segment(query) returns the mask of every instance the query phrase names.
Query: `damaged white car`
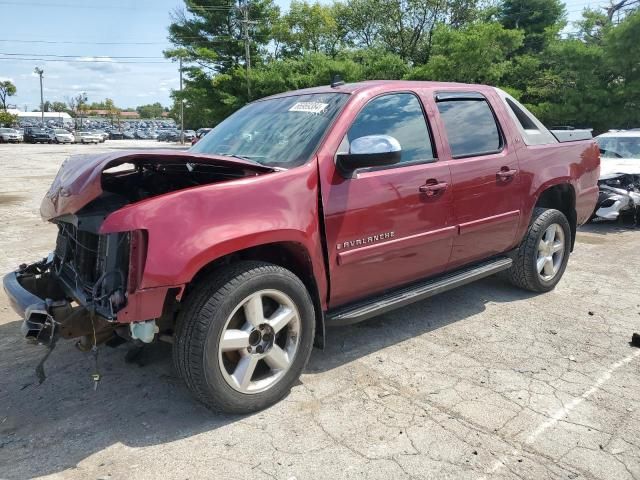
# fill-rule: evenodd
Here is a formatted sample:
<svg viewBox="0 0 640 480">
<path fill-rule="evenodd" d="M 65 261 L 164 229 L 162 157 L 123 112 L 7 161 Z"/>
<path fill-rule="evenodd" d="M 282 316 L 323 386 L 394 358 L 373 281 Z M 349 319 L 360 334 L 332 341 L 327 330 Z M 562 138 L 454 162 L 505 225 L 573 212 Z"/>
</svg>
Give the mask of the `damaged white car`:
<svg viewBox="0 0 640 480">
<path fill-rule="evenodd" d="M 599 183 L 600 193 L 594 217 L 607 220 L 616 220 L 622 216 L 631 216 L 636 225 L 640 225 L 640 129 L 625 131 L 611 131 L 596 137 L 601 153 L 601 173 Z"/>
</svg>

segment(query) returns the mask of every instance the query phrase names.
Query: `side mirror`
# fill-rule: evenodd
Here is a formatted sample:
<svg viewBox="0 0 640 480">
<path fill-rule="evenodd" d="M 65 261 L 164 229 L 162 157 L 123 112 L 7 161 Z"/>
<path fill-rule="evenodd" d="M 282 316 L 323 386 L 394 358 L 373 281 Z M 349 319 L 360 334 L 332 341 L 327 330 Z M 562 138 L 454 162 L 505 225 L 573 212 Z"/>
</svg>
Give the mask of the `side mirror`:
<svg viewBox="0 0 640 480">
<path fill-rule="evenodd" d="M 397 139 L 391 136 L 385 135 L 370 135 L 354 139 L 350 144 L 349 153 L 338 154 L 337 159 L 337 165 L 340 171 L 344 173 L 350 173 L 359 168 L 374 167 L 392 165 L 400 162 L 401 158 L 401 146 Z"/>
</svg>

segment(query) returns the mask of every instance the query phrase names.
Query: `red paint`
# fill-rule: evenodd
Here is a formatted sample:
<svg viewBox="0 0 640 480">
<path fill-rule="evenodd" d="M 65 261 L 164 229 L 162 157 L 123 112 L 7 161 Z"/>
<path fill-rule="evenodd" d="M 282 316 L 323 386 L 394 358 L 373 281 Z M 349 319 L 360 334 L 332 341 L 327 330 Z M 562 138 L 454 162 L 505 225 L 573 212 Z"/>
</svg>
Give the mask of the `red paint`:
<svg viewBox="0 0 640 480">
<path fill-rule="evenodd" d="M 570 184 L 576 194 L 576 214 L 579 225 L 588 219 L 596 203 L 599 156 L 595 142 L 587 141 L 526 147 L 493 88 L 476 85 L 394 81 L 361 83 L 338 88 L 352 95 L 312 159 L 303 166 L 276 173 L 248 163 L 244 167 L 255 172 L 255 176 L 177 191 L 126 206 L 108 216 L 100 232 L 146 231 L 147 250 L 138 290 L 130 293 L 128 306 L 118 316 L 118 321 L 135 321 L 158 317 L 168 290 L 188 284 L 201 269 L 220 257 L 258 245 L 286 242 L 300 246 L 310 258 L 323 309 L 333 307 L 508 250 L 516 246 L 524 237 L 536 200 L 545 189 L 558 184 Z M 335 157 L 339 144 L 360 109 L 374 96 L 390 92 L 413 92 L 421 99 L 433 137 L 437 161 L 358 173 L 352 178 L 344 178 L 335 168 Z M 504 135 L 504 149 L 496 154 L 453 160 L 434 99 L 435 91 L 472 91 L 484 94 L 493 108 Z M 161 158 L 194 155 L 174 152 L 153 153 L 146 152 L 77 159 L 62 168 L 42 206 L 43 217 L 50 218 L 75 211 L 100 194 L 100 172 L 111 165 L 150 156 Z M 212 162 L 231 162 L 223 158 L 197 156 Z M 305 93 L 335 91 L 326 87 L 305 90 Z M 368 241 L 375 234 L 384 241 Z"/>
</svg>

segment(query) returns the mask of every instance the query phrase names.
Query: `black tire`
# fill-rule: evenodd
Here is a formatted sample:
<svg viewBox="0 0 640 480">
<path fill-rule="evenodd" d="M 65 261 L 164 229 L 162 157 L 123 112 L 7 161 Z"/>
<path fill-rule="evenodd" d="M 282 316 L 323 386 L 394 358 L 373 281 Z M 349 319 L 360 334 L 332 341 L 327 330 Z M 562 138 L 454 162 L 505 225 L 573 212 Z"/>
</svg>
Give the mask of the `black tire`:
<svg viewBox="0 0 640 480">
<path fill-rule="evenodd" d="M 507 279 L 513 284 L 523 289 L 535 292 L 546 292 L 552 290 L 563 276 L 569 257 L 571 245 L 571 231 L 569 223 L 565 215 L 556 209 L 535 208 L 532 217 L 527 233 L 517 250 L 511 268 L 505 272 Z M 564 234 L 564 254 L 557 273 L 549 280 L 545 280 L 538 272 L 536 264 L 538 253 L 538 246 L 545 231 L 554 223 L 560 226 Z"/>
<path fill-rule="evenodd" d="M 225 267 L 206 278 L 189 294 L 178 316 L 174 337 L 173 354 L 175 368 L 197 399 L 213 410 L 231 413 L 248 413 L 263 409 L 277 402 L 286 395 L 302 373 L 312 350 L 315 328 L 315 314 L 311 297 L 301 280 L 288 270 L 269 263 L 254 261 L 243 261 Z M 298 310 L 300 321 L 299 344 L 287 372 L 273 385 L 265 391 L 248 394 L 235 390 L 225 379 L 218 353 L 220 340 L 227 320 L 236 307 L 251 294 L 264 289 L 276 289 L 288 295 Z"/>
</svg>

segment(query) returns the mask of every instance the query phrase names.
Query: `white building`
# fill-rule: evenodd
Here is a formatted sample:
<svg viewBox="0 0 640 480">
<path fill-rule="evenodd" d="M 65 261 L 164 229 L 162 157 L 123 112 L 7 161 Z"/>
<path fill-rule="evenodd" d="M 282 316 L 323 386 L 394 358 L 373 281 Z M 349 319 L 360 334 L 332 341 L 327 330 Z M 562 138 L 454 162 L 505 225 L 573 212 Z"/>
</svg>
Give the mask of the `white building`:
<svg viewBox="0 0 640 480">
<path fill-rule="evenodd" d="M 31 121 L 31 123 L 37 123 L 41 121 L 42 116 L 42 112 L 27 112 L 21 111 L 14 109 L 8 109 L 7 111 L 12 114 L 17 115 L 20 121 Z M 44 118 L 45 122 L 51 120 L 56 120 L 61 121 L 66 124 L 73 124 L 73 119 L 68 113 L 64 112 L 44 112 Z"/>
</svg>

